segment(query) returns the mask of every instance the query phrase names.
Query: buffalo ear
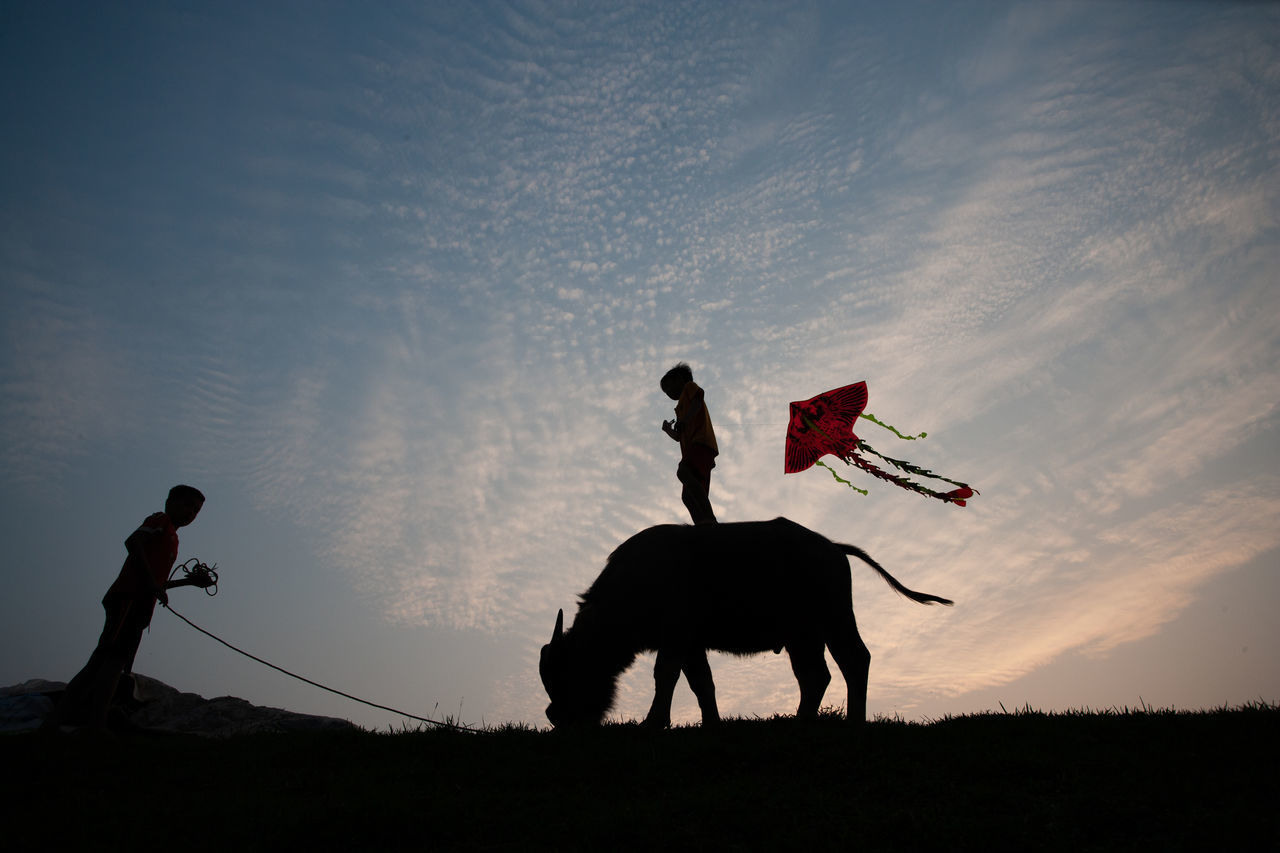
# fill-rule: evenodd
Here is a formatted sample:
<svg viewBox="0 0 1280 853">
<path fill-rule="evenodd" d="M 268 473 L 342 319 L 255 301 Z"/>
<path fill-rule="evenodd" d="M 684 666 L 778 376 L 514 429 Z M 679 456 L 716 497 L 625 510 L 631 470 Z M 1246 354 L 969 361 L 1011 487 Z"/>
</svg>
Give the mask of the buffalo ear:
<svg viewBox="0 0 1280 853">
<path fill-rule="evenodd" d="M 552 643 L 554 643 L 561 639 L 563 632 L 563 611 L 562 609 L 558 611 L 557 618 L 552 638 Z"/>
</svg>

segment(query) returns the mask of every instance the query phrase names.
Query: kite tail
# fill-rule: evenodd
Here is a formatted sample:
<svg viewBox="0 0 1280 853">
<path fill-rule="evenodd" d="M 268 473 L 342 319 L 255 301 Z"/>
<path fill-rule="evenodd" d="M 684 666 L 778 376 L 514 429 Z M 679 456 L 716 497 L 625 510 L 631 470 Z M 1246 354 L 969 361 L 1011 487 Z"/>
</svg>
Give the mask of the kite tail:
<svg viewBox="0 0 1280 853">
<path fill-rule="evenodd" d="M 927 469 L 922 468 L 906 461 L 892 458 L 880 453 L 865 442 L 858 440 L 858 449 L 873 454 L 896 468 L 909 474 L 943 481 L 964 489 L 969 489 L 977 494 L 968 484 L 938 475 Z"/>
<path fill-rule="evenodd" d="M 905 440 L 914 440 L 926 438 L 928 434 L 924 432 L 914 436 L 905 434 L 901 432 L 895 427 L 881 421 L 870 413 L 862 412 L 860 417 L 894 433 L 899 438 Z"/>
<path fill-rule="evenodd" d="M 855 454 L 850 454 L 844 459 L 848 463 L 860 468 L 875 477 L 890 482 L 903 488 L 923 495 L 961 506 L 966 506 L 966 500 L 976 494 L 970 487 L 959 484 L 960 488 L 945 493 L 934 490 L 908 479 L 883 470 L 872 463 Z M 954 481 L 946 480 L 954 484 Z"/>
<path fill-rule="evenodd" d="M 839 476 L 835 470 L 820 460 L 816 460 L 815 464 L 827 469 L 831 474 L 835 480 L 847 486 L 853 490 L 860 493 L 865 496 L 869 495 L 869 491 L 858 487 L 849 481 Z"/>
</svg>

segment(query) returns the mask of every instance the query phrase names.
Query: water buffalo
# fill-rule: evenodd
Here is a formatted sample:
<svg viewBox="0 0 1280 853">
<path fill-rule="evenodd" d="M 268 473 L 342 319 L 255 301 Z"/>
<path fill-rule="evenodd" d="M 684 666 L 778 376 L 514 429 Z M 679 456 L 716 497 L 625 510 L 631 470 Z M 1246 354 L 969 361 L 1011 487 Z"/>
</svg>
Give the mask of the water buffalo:
<svg viewBox="0 0 1280 853">
<path fill-rule="evenodd" d="M 563 630 L 563 609 L 558 614 L 551 641 L 541 649 L 540 675 L 551 700 L 546 712 L 553 726 L 600 723 L 614 703 L 617 679 L 642 651 L 656 650 L 655 695 L 644 723 L 660 728 L 669 725 L 673 690 L 682 670 L 698 701 L 704 725 L 719 720 L 713 680 L 706 656 L 707 649 L 742 655 L 786 649 L 801 692 L 797 716 L 815 717 L 830 678 L 823 650 L 829 648 L 848 685 L 847 712 L 850 721 L 864 721 L 870 653 L 858 633 L 851 602 L 851 574 L 846 554 L 856 556 L 873 568 L 899 593 L 919 603 L 953 604 L 950 600 L 907 589 L 859 547 L 836 543 L 783 517 L 770 521 L 713 524 L 696 526 L 666 525 L 649 528 L 628 539 L 614 551 L 597 579 L 583 595 L 572 628 Z"/>
</svg>

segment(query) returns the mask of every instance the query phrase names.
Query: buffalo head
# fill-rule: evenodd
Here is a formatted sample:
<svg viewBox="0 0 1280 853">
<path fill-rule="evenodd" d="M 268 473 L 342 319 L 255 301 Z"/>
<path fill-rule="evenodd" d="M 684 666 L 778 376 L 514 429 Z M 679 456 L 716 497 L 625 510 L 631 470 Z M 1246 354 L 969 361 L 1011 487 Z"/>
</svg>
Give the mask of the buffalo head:
<svg viewBox="0 0 1280 853">
<path fill-rule="evenodd" d="M 612 683 L 597 685 L 591 683 L 599 679 L 588 679 L 584 682 L 582 668 L 574 652 L 574 644 L 563 630 L 564 613 L 559 610 L 551 641 L 542 647 L 539 668 L 541 680 L 551 701 L 546 710 L 547 718 L 555 728 L 600 725 L 612 700 Z M 598 692 L 604 695 L 592 699 Z"/>
</svg>

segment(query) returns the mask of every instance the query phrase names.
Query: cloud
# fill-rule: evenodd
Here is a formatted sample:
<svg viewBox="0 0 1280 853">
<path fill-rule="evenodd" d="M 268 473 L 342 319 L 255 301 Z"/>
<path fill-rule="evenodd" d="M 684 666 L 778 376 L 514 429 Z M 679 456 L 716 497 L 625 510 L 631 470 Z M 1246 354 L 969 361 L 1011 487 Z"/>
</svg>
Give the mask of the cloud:
<svg viewBox="0 0 1280 853">
<path fill-rule="evenodd" d="M 5 400 L 5 415 L 0 419 L 5 477 L 11 488 L 40 491 L 55 490 L 74 462 L 112 436 L 140 426 L 131 374 L 131 359 L 120 341 L 121 329 L 60 292 L 56 283 L 41 274 L 11 271 L 8 278 L 11 289 L 4 300 L 8 307 L 0 390 Z"/>
<path fill-rule="evenodd" d="M 787 515 L 834 537 L 860 542 L 911 585 L 960 599 L 955 611 L 921 611 L 858 579 L 857 610 L 875 654 L 872 695 L 905 708 L 922 693 L 952 694 L 1016 677 L 1074 648 L 1101 652 L 1158 630 L 1214 576 L 1269 547 L 1275 483 L 1230 461 L 1273 428 L 1277 395 L 1275 143 L 1280 132 L 1271 46 L 1235 15 L 1196 10 L 1193 39 L 1184 20 L 1030 4 L 967 21 L 964 39 L 926 28 L 905 48 L 880 16 L 789 13 L 785 25 L 718 7 L 626 7 L 573 15 L 552 4 L 398 14 L 395 29 L 316 23 L 325 51 L 292 41 L 283 67 L 265 47 L 283 19 L 230 27 L 237 94 L 258 77 L 264 86 L 212 106 L 216 134 L 187 116 L 168 131 L 175 140 L 206 138 L 182 168 L 135 169 L 136 195 L 54 184 L 32 198 L 76 198 L 70 226 L 49 202 L 6 215 L 5 465 L 15 481 L 67 478 L 84 454 L 103 453 L 196 472 L 242 491 L 263 516 L 299 530 L 299 558 L 340 579 L 377 620 L 498 636 L 536 652 L 555 612 L 589 584 L 613 547 L 648 524 L 683 520 L 672 445 L 657 428 L 671 410 L 656 380 L 674 360 L 693 362 L 723 442 L 712 498 L 727 520 Z M 983 496 L 961 511 L 875 483 L 865 500 L 818 473 L 780 474 L 787 402 L 867 378 L 873 413 L 929 437 L 899 454 L 977 485 Z M 717 661 L 726 708 L 754 714 L 792 706 L 794 686 L 785 660 Z M 524 719 L 538 719 L 538 687 L 524 674 L 505 683 L 532 696 L 495 698 Z M 203 50 L 188 73 L 221 81 L 222 55 Z M 80 249 L 68 260 L 33 237 L 44 231 Z M 647 674 L 631 675 L 623 694 L 646 706 Z M 128 133 L 101 150 L 129 150 Z"/>
</svg>

